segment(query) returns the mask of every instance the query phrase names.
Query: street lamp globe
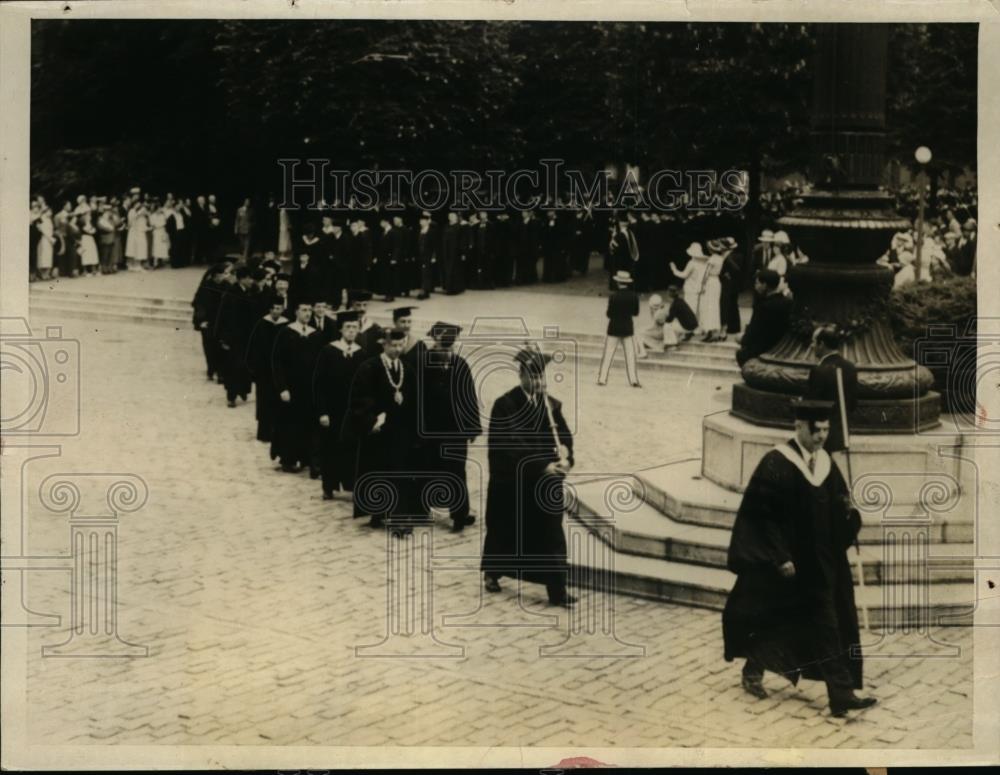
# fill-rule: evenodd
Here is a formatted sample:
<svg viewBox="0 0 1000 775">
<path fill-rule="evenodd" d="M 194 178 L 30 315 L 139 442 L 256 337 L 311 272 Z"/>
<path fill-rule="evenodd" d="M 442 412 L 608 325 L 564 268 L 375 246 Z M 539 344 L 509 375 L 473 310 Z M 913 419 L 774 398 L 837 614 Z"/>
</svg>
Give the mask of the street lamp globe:
<svg viewBox="0 0 1000 775">
<path fill-rule="evenodd" d="M 932 157 L 932 152 L 927 146 L 919 146 L 915 152 L 915 160 L 922 165 L 924 165 L 930 162 Z"/>
</svg>

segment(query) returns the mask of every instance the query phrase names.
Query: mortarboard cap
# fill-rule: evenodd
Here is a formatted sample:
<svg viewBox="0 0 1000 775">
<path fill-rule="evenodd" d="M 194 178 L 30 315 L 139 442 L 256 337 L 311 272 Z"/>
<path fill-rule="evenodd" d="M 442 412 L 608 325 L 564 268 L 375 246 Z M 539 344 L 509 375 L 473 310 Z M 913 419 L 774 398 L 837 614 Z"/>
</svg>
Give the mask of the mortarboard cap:
<svg viewBox="0 0 1000 775">
<path fill-rule="evenodd" d="M 411 316 L 412 310 L 417 308 L 414 306 L 404 306 L 400 307 L 394 308 L 392 314 L 394 322 L 402 318 Z"/>
<path fill-rule="evenodd" d="M 833 402 L 829 401 L 805 399 L 800 399 L 792 403 L 795 420 L 818 421 L 829 420 L 833 409 Z"/>
<path fill-rule="evenodd" d="M 540 373 L 544 372 L 545 366 L 552 360 L 552 356 L 542 353 L 538 348 L 528 347 L 518 352 L 515 356 L 515 361 L 519 363 L 519 368 L 523 371 L 530 371 L 534 373 Z"/>
<path fill-rule="evenodd" d="M 336 318 L 338 324 L 343 325 L 344 323 L 355 322 L 359 322 L 360 314 L 357 310 L 347 310 L 337 313 Z"/>
<path fill-rule="evenodd" d="M 453 337 L 457 336 L 461 331 L 462 327 L 456 324 L 441 321 L 437 321 L 428 332 L 428 336 L 435 337 L 451 335 Z"/>
</svg>

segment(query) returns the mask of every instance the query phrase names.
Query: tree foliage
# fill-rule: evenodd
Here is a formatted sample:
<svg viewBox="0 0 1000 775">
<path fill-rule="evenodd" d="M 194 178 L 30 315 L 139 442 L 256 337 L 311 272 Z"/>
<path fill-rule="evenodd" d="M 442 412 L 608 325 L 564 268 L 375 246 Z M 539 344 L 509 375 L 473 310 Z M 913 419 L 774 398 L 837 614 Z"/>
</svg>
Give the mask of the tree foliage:
<svg viewBox="0 0 1000 775">
<path fill-rule="evenodd" d="M 329 158 L 336 168 L 479 169 L 536 166 L 540 158 L 556 157 L 583 168 L 628 161 L 644 167 L 725 168 L 732 166 L 780 173 L 804 167 L 811 91 L 813 31 L 803 24 L 309 20 L 305 21 L 45 21 L 34 21 L 32 33 L 32 183 L 50 195 L 139 184 L 148 188 L 189 190 L 210 185 L 220 193 L 275 188 L 278 157 Z M 892 32 L 890 76 L 890 148 L 909 159 L 916 144 L 929 144 L 943 164 L 958 166 L 975 162 L 975 25 L 897 25 Z"/>
</svg>

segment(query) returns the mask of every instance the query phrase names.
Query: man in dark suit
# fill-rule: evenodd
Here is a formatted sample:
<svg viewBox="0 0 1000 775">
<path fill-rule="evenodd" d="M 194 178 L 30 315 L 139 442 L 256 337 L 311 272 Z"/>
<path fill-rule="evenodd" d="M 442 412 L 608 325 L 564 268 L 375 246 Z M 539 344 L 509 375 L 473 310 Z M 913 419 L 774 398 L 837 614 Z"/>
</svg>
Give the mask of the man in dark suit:
<svg viewBox="0 0 1000 775">
<path fill-rule="evenodd" d="M 766 352 L 779 342 L 788 329 L 792 302 L 780 289 L 780 277 L 775 271 L 764 269 L 757 273 L 755 285 L 756 298 L 751 319 L 741 340 L 741 346 L 737 353 L 737 362 L 741 367 L 748 361 Z"/>
<path fill-rule="evenodd" d="M 830 426 L 830 432 L 825 444 L 825 449 L 830 453 L 843 452 L 846 448 L 847 435 L 841 419 L 840 391 L 838 383 L 843 387 L 846 415 L 849 419 L 857 404 L 858 377 L 855 365 L 849 360 L 840 355 L 839 350 L 842 344 L 842 339 L 836 329 L 830 326 L 816 328 L 813 337 L 813 350 L 819 360 L 810 371 L 805 399 L 833 402 Z"/>
<path fill-rule="evenodd" d="M 274 293 L 266 296 L 267 314 L 257 320 L 248 342 L 247 355 L 247 364 L 255 383 L 256 397 L 257 440 L 267 443 L 273 442 L 273 429 L 279 399 L 273 383 L 272 358 L 275 340 L 282 326 L 290 322 L 285 316 L 285 301 Z M 272 459 L 276 456 L 272 446 Z"/>
<path fill-rule="evenodd" d="M 618 287 L 609 297 L 607 310 L 608 324 L 604 351 L 599 370 L 598 385 L 606 385 L 613 359 L 619 345 L 623 346 L 628 380 L 633 387 L 641 387 L 637 376 L 636 361 L 637 352 L 634 337 L 634 325 L 633 318 L 639 314 L 639 296 L 632 289 L 632 278 L 628 272 L 620 271 L 612 278 Z"/>
<path fill-rule="evenodd" d="M 618 272 L 627 272 L 631 276 L 634 271 L 639 258 L 639 247 L 637 239 L 631 228 L 628 213 L 622 211 L 616 216 L 615 227 L 609 243 L 610 271 L 612 275 Z M 609 289 L 614 290 L 615 286 L 614 282 L 609 276 Z"/>
</svg>

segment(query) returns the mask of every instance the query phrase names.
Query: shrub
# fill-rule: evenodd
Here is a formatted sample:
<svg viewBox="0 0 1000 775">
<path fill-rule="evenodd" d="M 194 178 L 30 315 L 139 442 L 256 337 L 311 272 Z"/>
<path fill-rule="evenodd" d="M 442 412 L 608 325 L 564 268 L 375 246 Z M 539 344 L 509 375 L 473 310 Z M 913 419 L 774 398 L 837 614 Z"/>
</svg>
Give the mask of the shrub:
<svg viewBox="0 0 1000 775">
<path fill-rule="evenodd" d="M 970 277 L 951 277 L 934 280 L 930 283 L 915 283 L 893 291 L 889 301 L 889 314 L 891 326 L 903 352 L 929 368 L 935 379 L 934 389 L 941 393 L 944 411 L 970 413 L 976 410 L 976 354 L 975 329 L 977 309 L 976 280 Z M 951 351 L 946 362 L 930 363 L 915 344 L 933 338 L 935 352 Z"/>
</svg>

